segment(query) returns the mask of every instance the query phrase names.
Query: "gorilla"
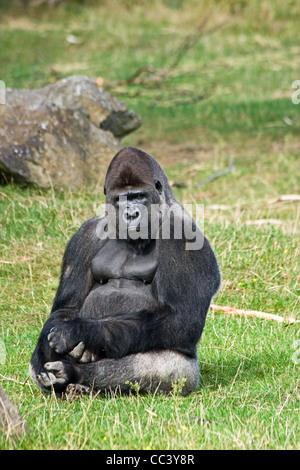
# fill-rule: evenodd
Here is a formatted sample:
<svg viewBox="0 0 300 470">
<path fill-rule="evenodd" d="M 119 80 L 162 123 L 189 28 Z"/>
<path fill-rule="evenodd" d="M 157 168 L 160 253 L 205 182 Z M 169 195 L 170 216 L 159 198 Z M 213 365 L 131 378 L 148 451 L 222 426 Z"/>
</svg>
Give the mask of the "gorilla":
<svg viewBox="0 0 300 470">
<path fill-rule="evenodd" d="M 138 385 L 140 392 L 170 392 L 175 382 L 182 378 L 184 385 L 181 393 L 189 393 L 198 386 L 199 376 L 196 349 L 197 343 L 201 336 L 210 303 L 220 284 L 220 275 L 217 262 L 209 243 L 188 214 L 173 196 L 166 175 L 154 158 L 139 149 L 128 147 L 120 150 L 111 161 L 106 175 L 104 192 L 106 196 L 105 215 L 87 220 L 68 242 L 63 258 L 60 281 L 50 315 L 43 327 L 30 361 L 30 376 L 43 392 L 52 391 L 59 394 L 72 390 L 129 391 L 133 383 Z M 183 230 L 188 222 L 192 230 Z"/>
</svg>

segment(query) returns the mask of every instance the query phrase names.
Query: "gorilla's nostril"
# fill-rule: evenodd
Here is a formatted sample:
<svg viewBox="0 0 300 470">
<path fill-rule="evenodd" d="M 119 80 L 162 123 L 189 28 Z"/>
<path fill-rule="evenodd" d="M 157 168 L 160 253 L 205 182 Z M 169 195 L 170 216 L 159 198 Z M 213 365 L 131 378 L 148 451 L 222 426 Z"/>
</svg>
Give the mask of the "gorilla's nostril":
<svg viewBox="0 0 300 470">
<path fill-rule="evenodd" d="M 140 214 L 138 210 L 134 210 L 136 211 L 133 211 L 131 215 L 132 219 L 134 219 L 138 218 Z"/>
<path fill-rule="evenodd" d="M 124 211 L 123 216 L 126 221 L 131 221 L 136 219 L 140 217 L 140 211 L 137 209 L 128 209 Z"/>
</svg>

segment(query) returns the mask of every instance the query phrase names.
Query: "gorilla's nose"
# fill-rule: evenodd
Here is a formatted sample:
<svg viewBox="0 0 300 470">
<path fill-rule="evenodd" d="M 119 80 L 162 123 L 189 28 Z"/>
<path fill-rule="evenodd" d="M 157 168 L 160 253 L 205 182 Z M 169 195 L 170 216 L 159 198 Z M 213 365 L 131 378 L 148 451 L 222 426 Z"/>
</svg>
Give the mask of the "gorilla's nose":
<svg viewBox="0 0 300 470">
<path fill-rule="evenodd" d="M 126 223 L 129 223 L 136 222 L 140 219 L 141 215 L 139 208 L 135 207 L 131 207 L 126 209 L 125 209 L 123 213 L 123 218 Z"/>
</svg>

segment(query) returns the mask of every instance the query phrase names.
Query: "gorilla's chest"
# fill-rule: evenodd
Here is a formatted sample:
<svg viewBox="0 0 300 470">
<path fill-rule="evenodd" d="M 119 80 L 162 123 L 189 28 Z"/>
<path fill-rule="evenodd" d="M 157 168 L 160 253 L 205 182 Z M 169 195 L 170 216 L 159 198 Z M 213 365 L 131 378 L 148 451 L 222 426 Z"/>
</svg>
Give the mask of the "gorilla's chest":
<svg viewBox="0 0 300 470">
<path fill-rule="evenodd" d="M 125 240 L 108 240 L 102 248 L 98 252 L 92 261 L 92 273 L 95 280 L 100 283 L 105 283 L 111 279 L 122 279 L 139 280 L 145 283 L 151 283 L 157 268 L 157 261 L 154 246 L 148 247 L 148 249 L 141 253 L 136 252 Z"/>
</svg>

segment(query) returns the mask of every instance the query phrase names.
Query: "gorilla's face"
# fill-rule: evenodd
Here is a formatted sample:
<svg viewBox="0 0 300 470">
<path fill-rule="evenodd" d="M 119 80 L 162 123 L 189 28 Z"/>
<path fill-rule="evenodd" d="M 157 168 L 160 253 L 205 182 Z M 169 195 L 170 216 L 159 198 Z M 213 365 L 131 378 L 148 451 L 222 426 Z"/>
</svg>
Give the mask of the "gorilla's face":
<svg viewBox="0 0 300 470">
<path fill-rule="evenodd" d="M 149 240 L 153 238 L 154 228 L 152 228 L 154 219 L 157 224 L 157 215 L 159 211 L 159 206 L 161 202 L 162 184 L 153 166 L 152 158 L 140 151 L 128 148 L 119 152 L 112 161 L 107 173 L 105 184 L 106 203 L 108 218 L 108 222 L 114 227 L 119 238 L 130 240 L 136 240 L 138 239 Z"/>
<path fill-rule="evenodd" d="M 141 188 L 135 188 L 128 190 L 121 191 L 112 196 L 113 203 L 116 213 L 116 229 L 120 238 L 133 240 L 141 238 L 142 239 L 147 239 L 151 238 L 151 213 L 153 204 L 159 205 L 159 198 L 155 201 L 151 192 Z"/>
</svg>

